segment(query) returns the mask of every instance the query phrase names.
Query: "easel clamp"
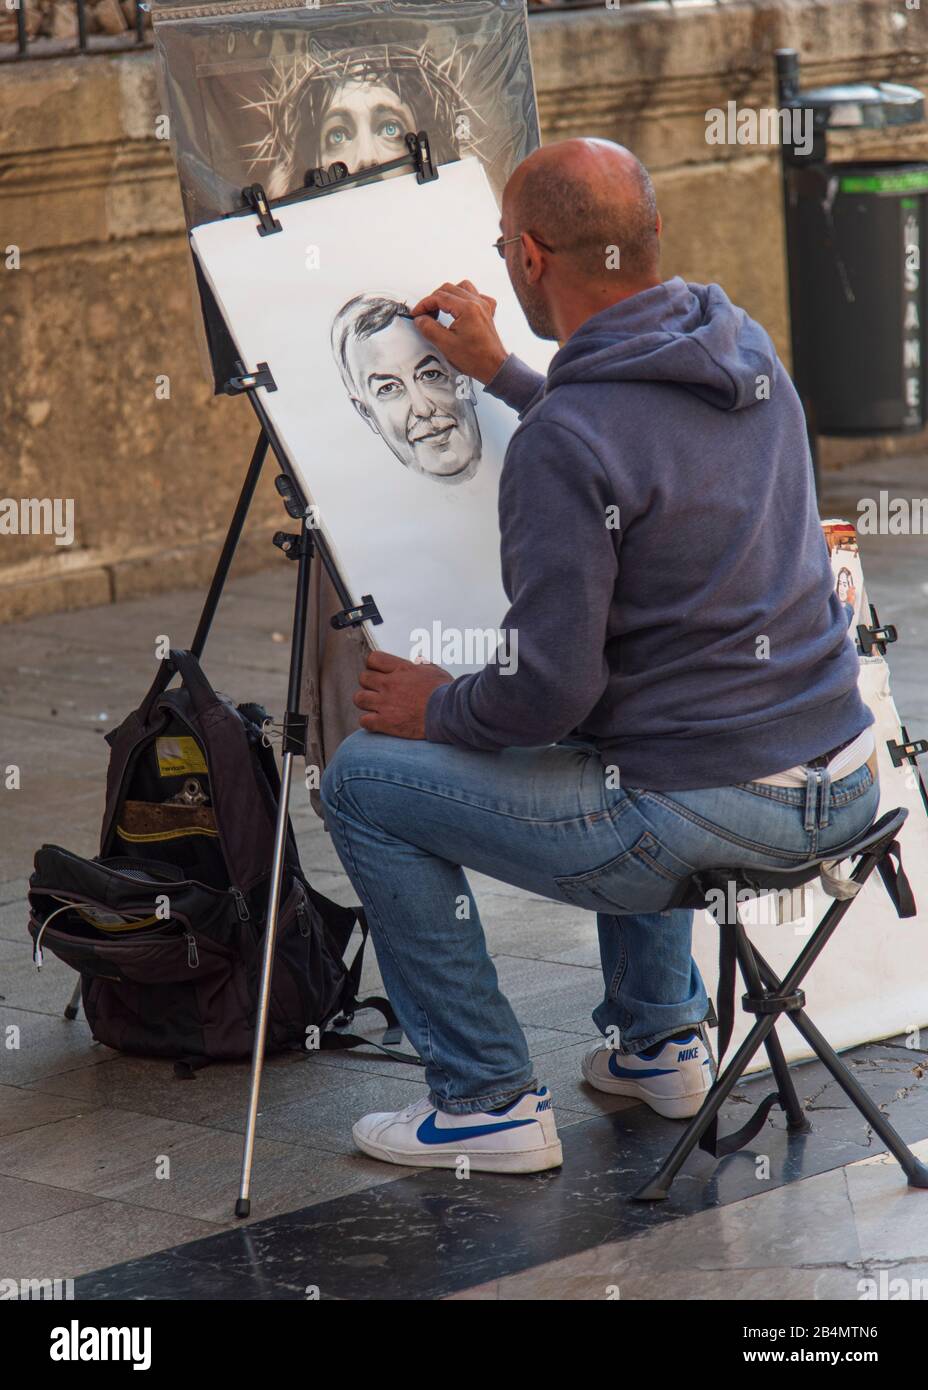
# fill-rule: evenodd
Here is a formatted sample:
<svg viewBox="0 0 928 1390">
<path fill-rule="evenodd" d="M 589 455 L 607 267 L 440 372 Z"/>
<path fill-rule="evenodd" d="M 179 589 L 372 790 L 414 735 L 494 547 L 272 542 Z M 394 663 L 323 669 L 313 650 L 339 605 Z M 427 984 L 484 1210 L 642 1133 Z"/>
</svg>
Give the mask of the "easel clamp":
<svg viewBox="0 0 928 1390">
<path fill-rule="evenodd" d="M 257 371 L 231 377 L 225 384 L 223 390 L 225 394 L 234 395 L 262 387 L 269 391 L 276 391 L 277 387 L 267 362 L 258 363 Z"/>
</svg>

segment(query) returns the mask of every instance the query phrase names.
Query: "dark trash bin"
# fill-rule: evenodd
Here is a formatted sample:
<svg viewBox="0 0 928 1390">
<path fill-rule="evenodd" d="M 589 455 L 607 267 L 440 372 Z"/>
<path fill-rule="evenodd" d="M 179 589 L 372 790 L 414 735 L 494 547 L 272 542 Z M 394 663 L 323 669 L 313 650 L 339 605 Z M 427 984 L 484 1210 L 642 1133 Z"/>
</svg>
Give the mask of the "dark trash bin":
<svg viewBox="0 0 928 1390">
<path fill-rule="evenodd" d="M 887 83 L 861 83 L 799 91 L 797 54 L 786 49 L 777 54 L 781 109 L 812 112 L 813 139 L 802 138 L 802 151 L 787 139 L 782 145 L 794 379 L 804 404 L 811 435 L 864 435 L 916 431 L 925 426 L 926 364 L 924 329 L 928 307 L 921 268 L 926 232 L 925 195 L 928 191 L 928 162 L 833 162 L 828 159 L 827 136 L 831 130 L 910 124 L 924 119 L 924 95 L 913 88 Z"/>
</svg>

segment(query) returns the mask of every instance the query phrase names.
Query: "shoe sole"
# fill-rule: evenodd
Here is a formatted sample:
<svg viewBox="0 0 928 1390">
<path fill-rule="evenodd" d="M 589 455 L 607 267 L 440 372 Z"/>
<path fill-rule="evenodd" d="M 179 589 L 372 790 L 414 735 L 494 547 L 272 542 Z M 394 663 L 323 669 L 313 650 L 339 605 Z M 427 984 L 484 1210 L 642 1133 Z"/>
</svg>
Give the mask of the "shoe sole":
<svg viewBox="0 0 928 1390">
<path fill-rule="evenodd" d="M 649 1091 L 642 1083 L 631 1080 L 623 1080 L 611 1077 L 607 1080 L 593 1076 L 584 1058 L 581 1065 L 583 1078 L 595 1089 L 603 1093 L 629 1096 L 642 1100 L 663 1117 L 675 1119 L 687 1119 L 698 1113 L 708 1093 L 708 1088 L 699 1092 L 680 1097 L 659 1096 Z"/>
<path fill-rule="evenodd" d="M 353 1128 L 352 1133 L 356 1146 L 367 1155 L 379 1160 L 403 1166 L 445 1168 L 455 1168 L 463 1157 L 468 1160 L 470 1168 L 479 1171 L 503 1173 L 532 1173 L 561 1166 L 563 1162 L 562 1146 L 559 1140 L 542 1149 L 493 1153 L 470 1151 L 463 1147 L 453 1150 L 441 1147 L 432 1152 L 427 1150 L 410 1152 L 395 1150 L 365 1138 Z"/>
</svg>

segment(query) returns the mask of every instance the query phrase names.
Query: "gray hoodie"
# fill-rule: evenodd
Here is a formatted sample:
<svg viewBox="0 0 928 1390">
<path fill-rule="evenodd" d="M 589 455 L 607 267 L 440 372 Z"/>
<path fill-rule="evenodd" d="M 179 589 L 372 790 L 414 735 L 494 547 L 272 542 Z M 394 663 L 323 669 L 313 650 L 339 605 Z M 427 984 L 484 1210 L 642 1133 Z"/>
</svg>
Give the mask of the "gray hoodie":
<svg viewBox="0 0 928 1390">
<path fill-rule="evenodd" d="M 817 510 L 803 414 L 794 388 L 766 332 L 717 287 L 673 279 L 595 314 L 556 352 L 545 380 L 511 356 L 487 388 L 521 413 L 502 471 L 499 500 L 503 580 L 511 605 L 502 627 L 518 636 L 516 671 L 494 664 L 433 691 L 427 710 L 427 738 L 480 750 L 572 740 L 594 743 L 619 770 L 622 784 L 667 791 L 729 785 L 772 774 L 828 751 L 873 722 L 857 691 L 858 660 L 834 584 Z"/>
</svg>

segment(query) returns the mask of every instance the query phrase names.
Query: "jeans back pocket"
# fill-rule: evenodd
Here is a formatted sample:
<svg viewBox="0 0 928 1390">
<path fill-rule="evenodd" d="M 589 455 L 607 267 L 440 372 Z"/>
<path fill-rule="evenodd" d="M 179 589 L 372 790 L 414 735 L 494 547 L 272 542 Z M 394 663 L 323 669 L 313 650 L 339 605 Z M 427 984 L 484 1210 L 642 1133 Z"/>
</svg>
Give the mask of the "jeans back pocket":
<svg viewBox="0 0 928 1390">
<path fill-rule="evenodd" d="M 600 866 L 580 874 L 557 876 L 554 880 L 565 901 L 587 910 L 613 915 L 618 914 L 663 911 L 671 900 L 680 876 L 663 866 L 658 860 L 659 846 L 654 836 L 646 830 L 631 847 Z"/>
</svg>

